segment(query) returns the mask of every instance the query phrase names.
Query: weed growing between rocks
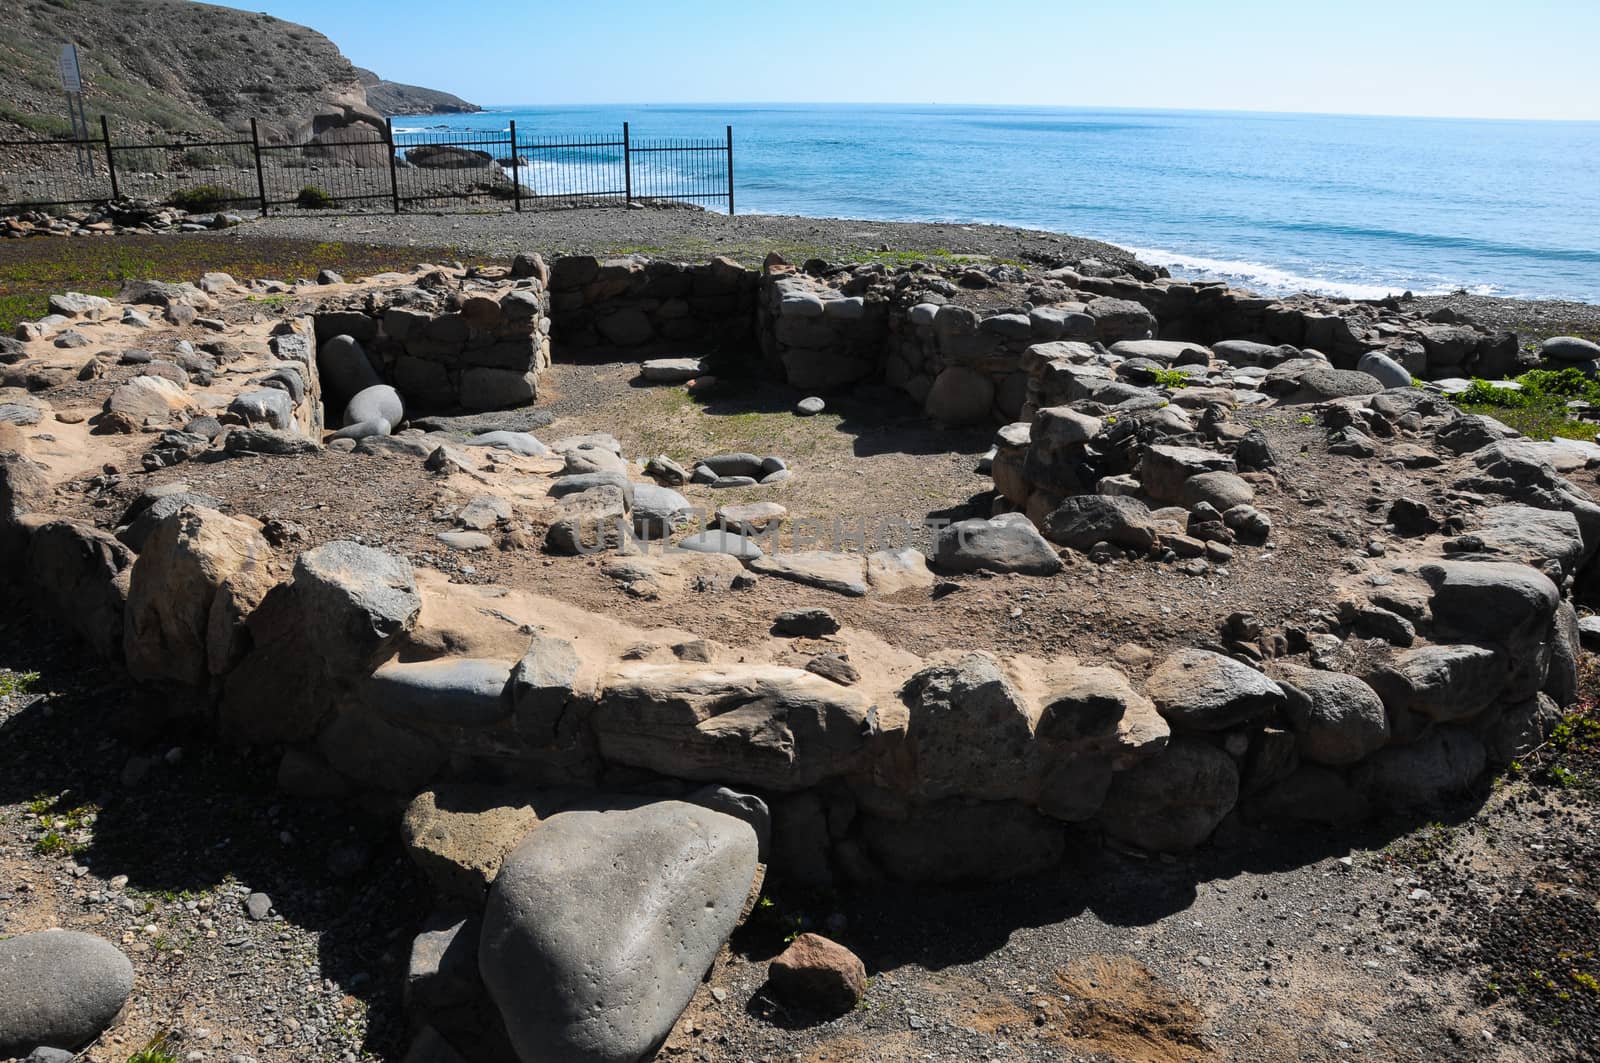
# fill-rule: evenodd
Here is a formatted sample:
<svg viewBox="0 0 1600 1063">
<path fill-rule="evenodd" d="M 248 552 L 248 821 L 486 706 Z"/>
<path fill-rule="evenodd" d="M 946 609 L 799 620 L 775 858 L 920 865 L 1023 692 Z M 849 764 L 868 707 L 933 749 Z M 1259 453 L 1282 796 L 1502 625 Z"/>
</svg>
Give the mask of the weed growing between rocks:
<svg viewBox="0 0 1600 1063">
<path fill-rule="evenodd" d="M 1520 389 L 1507 388 L 1483 379 L 1474 379 L 1457 401 L 1465 412 L 1490 415 L 1533 439 L 1546 440 L 1557 437 L 1592 440 L 1596 433 L 1597 424 L 1574 418 L 1569 403 L 1581 402 L 1600 409 L 1600 383 L 1588 378 L 1576 367 L 1557 370 L 1533 370 L 1514 378 Z"/>
</svg>

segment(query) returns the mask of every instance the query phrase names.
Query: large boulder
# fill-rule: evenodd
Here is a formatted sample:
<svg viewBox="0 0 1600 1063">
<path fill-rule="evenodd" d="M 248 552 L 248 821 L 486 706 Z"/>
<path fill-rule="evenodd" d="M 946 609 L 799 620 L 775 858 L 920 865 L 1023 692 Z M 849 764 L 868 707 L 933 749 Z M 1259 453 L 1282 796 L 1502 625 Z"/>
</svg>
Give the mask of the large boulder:
<svg viewBox="0 0 1600 1063">
<path fill-rule="evenodd" d="M 1385 388 L 1405 388 L 1411 386 L 1413 378 L 1411 372 L 1382 351 L 1370 351 L 1359 358 L 1356 368 L 1358 372 L 1367 374 L 1375 379 Z"/>
<path fill-rule="evenodd" d="M 1176 738 L 1158 755 L 1114 775 L 1098 819 L 1110 836 L 1126 844 L 1156 851 L 1171 852 L 1191 849 L 1206 840 L 1237 802 L 1239 779 L 1234 761 L 1226 753 L 1205 742 L 1194 739 Z"/>
<path fill-rule="evenodd" d="M 957 425 L 982 423 L 989 419 L 994 399 L 994 384 L 987 375 L 963 366 L 950 366 L 942 371 L 934 380 L 925 400 L 925 411 L 928 417 L 941 423 Z"/>
<path fill-rule="evenodd" d="M 651 770 L 675 777 L 739 783 L 774 791 L 796 790 L 848 772 L 861 764 L 872 729 L 872 702 L 860 692 L 799 669 L 772 665 L 627 664 L 604 681 L 590 722 L 604 760 Z"/>
<path fill-rule="evenodd" d="M 899 692 L 909 714 L 906 742 L 914 768 L 917 794 L 925 798 L 961 796 L 994 800 L 1019 797 L 1025 793 L 1034 731 L 1029 706 L 989 653 L 973 653 L 952 664 L 935 664 L 915 674 Z"/>
<path fill-rule="evenodd" d="M 124 613 L 128 587 L 125 573 L 134 563 L 134 555 L 112 535 L 83 522 L 64 518 L 45 521 L 32 527 L 23 572 L 24 581 L 39 608 L 74 631 L 100 655 L 109 660 L 120 660 L 123 645 Z"/>
<path fill-rule="evenodd" d="M 1461 720 L 1476 715 L 1497 701 L 1508 679 L 1508 663 L 1503 653 L 1489 646 L 1461 643 L 1423 646 L 1400 653 L 1388 664 L 1377 669 L 1369 680 L 1392 711 L 1416 713 L 1435 721 Z"/>
<path fill-rule="evenodd" d="M 171 679 L 197 687 L 206 684 L 213 659 L 224 664 L 230 661 L 244 620 L 270 589 L 274 579 L 270 570 L 271 548 L 255 525 L 205 508 L 184 508 L 158 523 L 132 568 L 125 615 L 124 650 L 127 669 L 137 680 Z"/>
<path fill-rule="evenodd" d="M 1430 606 L 1436 627 L 1473 638 L 1485 638 L 1509 643 L 1521 636 L 1546 632 L 1562 594 L 1544 573 L 1523 564 L 1504 562 L 1439 562 L 1423 565 L 1418 572 L 1434 588 Z"/>
<path fill-rule="evenodd" d="M 1182 503 L 1184 483 L 1192 477 L 1213 471 L 1236 472 L 1236 462 L 1227 455 L 1201 448 L 1166 444 L 1154 444 L 1144 449 L 1140 469 L 1140 479 L 1146 493 L 1154 499 L 1172 503 Z"/>
<path fill-rule="evenodd" d="M 1156 668 L 1146 684 L 1146 692 L 1162 715 L 1177 728 L 1208 731 L 1222 730 L 1266 715 L 1283 705 L 1285 697 L 1281 688 L 1265 675 L 1235 659 L 1205 650 L 1190 648 L 1177 651 Z"/>
<path fill-rule="evenodd" d="M 1379 751 L 1356 767 L 1353 776 L 1353 783 L 1379 806 L 1409 808 L 1431 806 L 1452 795 L 1465 791 L 1482 772 L 1486 762 L 1486 752 L 1481 741 L 1464 727 L 1444 726 L 1431 729 L 1419 740 L 1408 745 L 1391 745 Z"/>
<path fill-rule="evenodd" d="M 1066 847 L 1061 825 L 1013 801 L 974 802 L 952 799 L 911 808 L 902 819 L 863 815 L 860 833 L 866 848 L 883 872 L 893 879 L 910 882 L 968 882 L 999 881 L 1046 871 L 1060 862 Z"/>
<path fill-rule="evenodd" d="M 1148 550 L 1156 541 L 1155 523 L 1148 508 L 1141 502 L 1131 497 L 1095 494 L 1068 496 L 1045 520 L 1044 535 L 1053 543 L 1085 551 L 1101 541 L 1142 552 Z"/>
<path fill-rule="evenodd" d="M 410 562 L 399 556 L 349 541 L 334 541 L 299 555 L 294 570 L 293 587 L 303 613 L 307 639 L 331 671 L 348 676 L 369 673 L 390 654 L 400 638 L 414 627 L 421 605 Z"/>
<path fill-rule="evenodd" d="M 337 408 L 368 388 L 380 385 L 382 381 L 367 355 L 360 341 L 346 333 L 330 337 L 321 343 L 317 355 L 317 362 L 324 390 L 331 404 Z"/>
<path fill-rule="evenodd" d="M 978 518 L 953 523 L 940 531 L 936 543 L 934 562 L 936 567 L 956 572 L 988 571 L 1034 575 L 1053 575 L 1063 567 L 1060 557 L 1024 514 L 1010 513 L 986 520 Z"/>
<path fill-rule="evenodd" d="M 480 945 L 480 972 L 521 1059 L 629 1063 L 648 1057 L 666 1037 L 736 925 L 757 872 L 758 837 L 746 821 L 690 803 L 663 801 L 639 806 L 622 802 L 553 815 L 507 856 L 489 893 Z"/>
<path fill-rule="evenodd" d="M 1372 688 L 1356 676 L 1290 665 L 1280 665 L 1274 672 L 1286 696 L 1285 715 L 1296 737 L 1295 748 L 1304 759 L 1327 765 L 1347 765 L 1360 760 L 1387 744 L 1390 732 L 1389 722 L 1383 701 Z"/>
<path fill-rule="evenodd" d="M 350 399 L 343 412 L 343 425 L 347 427 L 359 424 L 373 424 L 380 421 L 387 423 L 391 428 L 400 424 L 404 416 L 404 406 L 397 390 L 389 385 L 377 384 L 368 387 L 357 393 Z"/>
<path fill-rule="evenodd" d="M 51 930 L 23 934 L 0 941 L 0 1056 L 21 1056 L 40 1045 L 77 1051 L 99 1036 L 117 1017 L 133 988 L 133 965 L 116 947 L 99 937 L 71 931 Z"/>
<path fill-rule="evenodd" d="M 1546 338 L 1541 344 L 1540 353 L 1545 360 L 1565 364 L 1578 364 L 1600 360 L 1600 344 L 1577 337 L 1564 336 Z"/>
<path fill-rule="evenodd" d="M 263 744 L 306 740 L 316 735 L 350 681 L 368 676 L 395 651 L 401 639 L 413 629 L 422 606 L 410 564 L 405 559 L 354 543 L 337 540 L 301 554 L 291 583 L 273 588 L 247 620 L 250 648 L 227 675 L 220 710 L 220 731 L 232 740 Z M 346 730 L 392 732 L 393 727 L 365 709 L 342 717 Z M 341 742 L 335 752 L 358 757 L 362 771 L 383 772 L 382 754 L 370 765 L 363 758 L 368 751 L 346 749 Z M 402 771 L 399 789 L 413 781 Z"/>
</svg>

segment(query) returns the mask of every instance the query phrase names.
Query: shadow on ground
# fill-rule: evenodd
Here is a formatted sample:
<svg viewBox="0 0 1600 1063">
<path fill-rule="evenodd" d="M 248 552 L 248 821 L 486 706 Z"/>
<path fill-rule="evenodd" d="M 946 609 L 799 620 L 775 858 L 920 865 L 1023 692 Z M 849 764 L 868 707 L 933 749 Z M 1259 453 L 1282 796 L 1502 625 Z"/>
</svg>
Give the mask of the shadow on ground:
<svg viewBox="0 0 1600 1063">
<path fill-rule="evenodd" d="M 33 687 L 41 696 L 0 722 L 0 804 L 15 805 L 47 795 L 61 808 L 94 805 L 98 810 L 91 843 L 73 857 L 101 879 L 127 874 L 130 892 L 206 894 L 236 882 L 268 894 L 286 922 L 316 935 L 319 973 L 365 1003 L 369 1018 L 364 1048 L 397 1059 L 403 1054 L 407 1028 L 400 1001 L 409 935 L 427 913 L 427 896 L 399 845 L 395 815 L 373 817 L 354 804 L 294 801 L 275 792 L 276 758 L 265 752 L 246 752 L 217 745 L 201 716 L 181 712 L 185 705 L 158 692 L 142 691 L 22 610 L 12 608 L 0 623 L 0 667 L 40 674 Z M 165 758 L 174 748 L 182 751 L 175 764 Z"/>
</svg>

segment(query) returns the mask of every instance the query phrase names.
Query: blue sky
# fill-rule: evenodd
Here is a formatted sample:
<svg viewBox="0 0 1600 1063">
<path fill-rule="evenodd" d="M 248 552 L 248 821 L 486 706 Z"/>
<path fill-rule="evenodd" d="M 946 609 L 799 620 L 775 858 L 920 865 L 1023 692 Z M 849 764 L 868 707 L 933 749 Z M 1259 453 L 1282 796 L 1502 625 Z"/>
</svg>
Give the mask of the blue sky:
<svg viewBox="0 0 1600 1063">
<path fill-rule="evenodd" d="M 699 0 L 590 0 L 482 2 L 439 0 L 260 0 L 231 4 L 308 25 L 331 37 L 353 61 L 392 79 L 453 91 L 481 104 L 736 102 L 916 102 L 1216 109 L 1600 120 L 1600 71 L 1594 50 L 1600 37 L 1600 0 L 1340 0 L 1328 4 L 1297 0 L 1142 0 L 1134 5 L 1105 0 L 857 0 L 852 4 Z"/>
</svg>

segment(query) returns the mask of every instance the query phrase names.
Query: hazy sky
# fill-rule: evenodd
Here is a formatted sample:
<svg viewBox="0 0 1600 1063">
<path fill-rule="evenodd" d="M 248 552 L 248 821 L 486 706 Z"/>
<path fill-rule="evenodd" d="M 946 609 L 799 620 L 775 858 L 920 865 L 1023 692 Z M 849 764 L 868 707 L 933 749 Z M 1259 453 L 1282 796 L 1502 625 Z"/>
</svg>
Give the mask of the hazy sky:
<svg viewBox="0 0 1600 1063">
<path fill-rule="evenodd" d="M 740 102 L 917 102 L 1186 108 L 1600 120 L 1600 0 L 1343 0 L 1327 5 L 1295 0 L 1094 0 L 857 0 L 853 3 L 683 0 L 582 0 L 502 2 L 427 0 L 258 0 L 231 4 L 308 25 L 330 36 L 352 60 L 391 79 L 455 92 L 481 104 Z"/>
</svg>

